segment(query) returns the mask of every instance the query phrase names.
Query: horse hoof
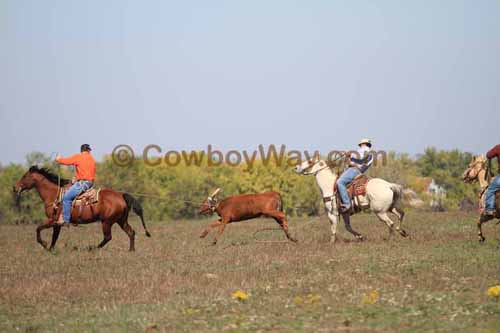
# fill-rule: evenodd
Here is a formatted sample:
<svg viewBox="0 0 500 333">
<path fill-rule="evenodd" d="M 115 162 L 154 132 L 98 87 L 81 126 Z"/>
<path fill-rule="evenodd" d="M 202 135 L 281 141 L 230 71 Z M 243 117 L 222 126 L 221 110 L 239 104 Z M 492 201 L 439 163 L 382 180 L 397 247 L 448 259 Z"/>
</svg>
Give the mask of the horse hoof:
<svg viewBox="0 0 500 333">
<path fill-rule="evenodd" d="M 483 237 L 482 236 L 479 240 L 480 243 L 484 243 L 485 242 L 485 238 Z"/>
</svg>

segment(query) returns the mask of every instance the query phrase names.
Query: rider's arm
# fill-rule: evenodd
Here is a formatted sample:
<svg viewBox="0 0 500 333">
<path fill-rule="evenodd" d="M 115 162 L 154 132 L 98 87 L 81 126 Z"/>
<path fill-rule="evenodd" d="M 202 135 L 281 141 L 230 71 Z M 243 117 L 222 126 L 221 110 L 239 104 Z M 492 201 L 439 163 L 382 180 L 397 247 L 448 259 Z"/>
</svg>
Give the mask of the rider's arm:
<svg viewBox="0 0 500 333">
<path fill-rule="evenodd" d="M 357 152 L 358 157 L 353 153 L 351 156 L 350 161 L 355 164 L 360 166 L 369 162 L 371 156 L 369 150 L 370 149 L 362 147 L 364 148 L 360 148 Z"/>
<path fill-rule="evenodd" d="M 80 154 L 76 154 L 72 156 L 67 158 L 57 157 L 56 160 L 59 164 L 66 165 L 75 165 L 78 163 Z"/>
<path fill-rule="evenodd" d="M 498 145 L 497 145 L 487 152 L 486 157 L 489 159 L 491 159 L 497 156 L 500 156 L 500 144 Z"/>
</svg>

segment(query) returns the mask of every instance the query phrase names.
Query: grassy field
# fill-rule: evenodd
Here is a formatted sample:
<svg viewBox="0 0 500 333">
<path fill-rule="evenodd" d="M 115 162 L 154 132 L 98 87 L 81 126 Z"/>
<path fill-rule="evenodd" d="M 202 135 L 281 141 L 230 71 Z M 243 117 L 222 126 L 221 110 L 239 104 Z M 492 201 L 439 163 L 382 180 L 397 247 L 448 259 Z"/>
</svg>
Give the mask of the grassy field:
<svg viewBox="0 0 500 333">
<path fill-rule="evenodd" d="M 490 222 L 484 229 L 487 240 L 483 245 L 477 242 L 473 214 L 409 212 L 406 227 L 412 239 L 403 239 L 396 234 L 389 240 L 387 229 L 372 216 L 365 215 L 353 217 L 353 226 L 368 238 L 364 243 L 354 242 L 342 226 L 338 227 L 343 240 L 334 245 L 329 243 L 329 224 L 325 218 L 295 219 L 290 222 L 292 233 L 299 238 L 299 243 L 267 243 L 262 240 L 284 240 L 280 231 L 261 232 L 254 238 L 253 233 L 262 227 L 275 227 L 274 220 L 260 220 L 229 225 L 217 246 L 211 246 L 211 238 L 198 239 L 199 232 L 209 221 L 190 221 L 148 222 L 154 238 L 146 238 L 139 223 L 134 219 L 132 223 L 138 234 L 135 253 L 128 253 L 128 238 L 117 225 L 113 229 L 113 239 L 103 250 L 89 251 L 88 246 L 97 244 L 101 239 L 100 224 L 64 229 L 54 253 L 45 252 L 35 241 L 35 226 L 0 226 L 0 331 L 150 331 L 409 331 L 500 332 L 500 302 L 486 295 L 487 288 L 500 284 L 500 227 Z M 233 299 L 232 293 L 242 291 L 241 299 Z"/>
</svg>

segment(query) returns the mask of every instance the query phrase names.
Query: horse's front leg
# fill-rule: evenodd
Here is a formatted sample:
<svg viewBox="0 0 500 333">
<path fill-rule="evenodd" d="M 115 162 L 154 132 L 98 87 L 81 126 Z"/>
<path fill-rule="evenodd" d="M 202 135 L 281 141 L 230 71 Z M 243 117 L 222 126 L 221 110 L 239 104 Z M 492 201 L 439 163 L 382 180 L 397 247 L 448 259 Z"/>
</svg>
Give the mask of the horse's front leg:
<svg viewBox="0 0 500 333">
<path fill-rule="evenodd" d="M 350 222 L 350 218 L 349 213 L 342 214 L 346 230 L 355 236 L 359 241 L 363 241 L 364 239 L 364 237 L 359 233 L 352 228 Z"/>
<path fill-rule="evenodd" d="M 484 242 L 485 240 L 485 238 L 482 232 L 482 224 L 494 218 L 495 217 L 491 216 L 481 215 L 477 223 L 478 231 L 479 242 Z"/>
<path fill-rule="evenodd" d="M 37 242 L 42 245 L 45 249 L 49 249 L 47 247 L 47 243 L 42 239 L 41 235 L 41 231 L 48 228 L 52 228 L 54 227 L 53 220 L 51 219 L 49 219 L 45 221 L 45 223 L 37 227 L 36 231 L 37 235 Z"/>
<path fill-rule="evenodd" d="M 61 230 L 61 226 L 57 225 L 54 224 L 53 228 L 53 232 L 52 237 L 51 244 L 49 248 L 49 250 L 53 250 L 57 241 Z"/>
<path fill-rule="evenodd" d="M 334 211 L 332 206 L 332 202 L 330 201 L 325 204 L 325 210 L 327 211 L 327 215 L 329 220 L 331 224 L 331 236 L 330 241 L 331 243 L 335 243 L 337 238 L 336 235 L 337 231 L 338 219 L 338 212 Z"/>
</svg>

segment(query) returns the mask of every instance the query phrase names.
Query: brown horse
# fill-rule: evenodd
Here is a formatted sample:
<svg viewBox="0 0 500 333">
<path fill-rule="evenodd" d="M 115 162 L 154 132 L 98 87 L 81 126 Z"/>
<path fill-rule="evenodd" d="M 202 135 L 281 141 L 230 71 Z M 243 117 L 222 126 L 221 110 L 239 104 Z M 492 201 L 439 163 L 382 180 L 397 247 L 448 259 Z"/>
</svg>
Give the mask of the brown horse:
<svg viewBox="0 0 500 333">
<path fill-rule="evenodd" d="M 102 221 L 102 228 L 104 239 L 98 244 L 98 248 L 101 248 L 112 239 L 111 227 L 116 222 L 130 238 L 130 251 L 134 251 L 135 232 L 128 223 L 128 216 L 131 209 L 140 217 L 143 226 L 147 237 L 151 236 L 146 227 L 143 216 L 142 208 L 137 200 L 128 194 L 108 189 L 101 189 L 99 196 L 99 202 L 90 205 L 84 206 L 80 209 L 73 209 L 71 216 L 71 221 L 78 224 L 86 224 L 98 221 Z M 52 240 L 50 245 L 49 250 L 53 249 L 59 236 L 61 226 L 56 224 L 57 217 L 61 211 L 62 204 L 55 206 L 60 190 L 59 183 L 62 187 L 66 187 L 70 185 L 70 181 L 65 179 L 59 179 L 57 175 L 44 168 L 39 168 L 33 165 L 14 186 L 13 191 L 15 192 L 17 205 L 19 205 L 20 196 L 22 192 L 34 188 L 36 189 L 44 203 L 47 220 L 41 225 L 37 227 L 37 240 L 43 247 L 47 249 L 47 243 L 41 238 L 41 231 L 49 228 L 53 228 Z"/>
</svg>

